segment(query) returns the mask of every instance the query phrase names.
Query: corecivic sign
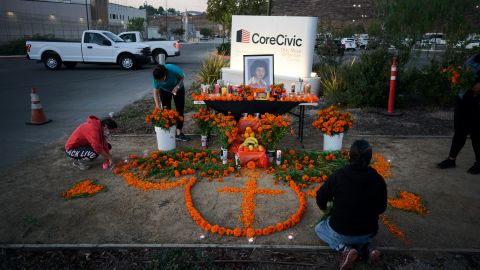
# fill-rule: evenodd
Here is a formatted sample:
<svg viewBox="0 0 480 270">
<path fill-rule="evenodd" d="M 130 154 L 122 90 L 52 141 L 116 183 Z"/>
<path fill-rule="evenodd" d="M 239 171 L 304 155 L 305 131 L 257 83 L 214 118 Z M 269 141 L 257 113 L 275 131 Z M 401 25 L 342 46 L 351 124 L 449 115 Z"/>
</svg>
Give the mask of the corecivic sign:
<svg viewBox="0 0 480 270">
<path fill-rule="evenodd" d="M 286 35 L 280 34 L 275 37 L 263 36 L 258 33 L 254 33 L 251 39 L 252 43 L 257 44 L 265 44 L 285 46 L 293 46 L 302 47 L 302 39 L 296 37 L 296 35 L 290 38 Z M 248 43 L 250 42 L 249 37 L 251 33 L 243 29 L 237 31 L 237 37 L 236 42 Z"/>
<path fill-rule="evenodd" d="M 243 70 L 243 55 L 262 54 L 274 54 L 274 66 L 275 74 L 290 76 L 306 77 L 310 75 L 312 65 L 316 32 L 317 17 L 297 17 L 275 16 L 240 16 L 236 15 L 232 17 L 231 69 L 236 70 Z"/>
</svg>

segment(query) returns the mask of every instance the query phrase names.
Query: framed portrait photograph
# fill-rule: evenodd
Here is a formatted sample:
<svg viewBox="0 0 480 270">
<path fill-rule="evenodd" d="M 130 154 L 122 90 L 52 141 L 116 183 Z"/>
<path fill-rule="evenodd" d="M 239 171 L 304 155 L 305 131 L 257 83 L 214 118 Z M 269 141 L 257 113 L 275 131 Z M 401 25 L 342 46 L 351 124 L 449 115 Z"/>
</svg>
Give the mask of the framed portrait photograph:
<svg viewBox="0 0 480 270">
<path fill-rule="evenodd" d="M 247 85 L 253 88 L 259 88 L 267 90 L 270 85 L 274 83 L 274 54 L 269 54 L 267 55 L 244 55 L 244 85 L 247 86 Z"/>
</svg>

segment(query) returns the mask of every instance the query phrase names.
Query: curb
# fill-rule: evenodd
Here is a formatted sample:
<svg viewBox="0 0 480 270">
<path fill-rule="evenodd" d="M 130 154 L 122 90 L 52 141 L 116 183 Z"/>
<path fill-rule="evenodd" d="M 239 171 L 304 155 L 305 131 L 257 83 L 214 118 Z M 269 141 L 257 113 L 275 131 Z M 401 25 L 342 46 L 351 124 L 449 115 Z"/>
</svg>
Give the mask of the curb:
<svg viewBox="0 0 480 270">
<path fill-rule="evenodd" d="M 0 59 L 18 59 L 25 58 L 26 60 L 27 55 L 3 55 L 5 56 L 0 56 Z"/>
<path fill-rule="evenodd" d="M 332 251 L 331 247 L 325 246 L 279 245 L 257 245 L 253 244 L 247 245 L 236 245 L 214 244 L 98 244 L 84 243 L 82 244 L 0 244 L 0 249 L 36 249 L 40 250 L 45 249 L 105 249 L 109 248 L 128 249 L 162 248 L 220 248 L 243 249 L 263 249 L 294 250 L 299 251 L 303 250 L 312 251 Z M 412 248 L 390 247 L 378 247 L 379 250 L 391 252 L 427 252 L 458 253 L 465 253 L 480 254 L 480 249 L 470 248 Z"/>
</svg>

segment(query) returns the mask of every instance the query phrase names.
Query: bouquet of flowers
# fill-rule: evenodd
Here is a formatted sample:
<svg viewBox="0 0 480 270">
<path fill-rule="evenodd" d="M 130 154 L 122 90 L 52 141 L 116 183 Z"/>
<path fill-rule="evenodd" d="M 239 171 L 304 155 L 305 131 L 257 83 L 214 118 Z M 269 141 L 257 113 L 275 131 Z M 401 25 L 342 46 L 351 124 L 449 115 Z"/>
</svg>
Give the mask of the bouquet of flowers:
<svg viewBox="0 0 480 270">
<path fill-rule="evenodd" d="M 275 150 L 278 144 L 283 137 L 289 132 L 291 124 L 290 118 L 286 115 L 279 115 L 277 116 L 272 114 L 266 113 L 261 116 L 260 122 L 261 126 L 258 129 L 262 143 L 269 150 Z"/>
<path fill-rule="evenodd" d="M 197 123 L 199 130 L 200 128 L 201 135 L 208 135 L 212 132 L 211 131 L 215 126 L 216 122 L 216 118 L 215 114 L 211 112 L 208 108 L 200 108 L 199 112 L 193 115 L 192 117 Z"/>
<path fill-rule="evenodd" d="M 221 147 L 228 149 L 229 145 L 236 139 L 238 131 L 237 123 L 234 117 L 230 115 L 224 115 L 220 113 L 215 116 L 215 118 L 214 122 L 215 128 L 219 136 Z"/>
<path fill-rule="evenodd" d="M 461 66 L 453 67 L 455 66 L 448 66 L 441 71 L 450 83 L 452 91 L 456 94 L 463 94 L 472 87 L 475 81 L 476 77 L 475 73 L 469 69 L 463 70 Z"/>
<path fill-rule="evenodd" d="M 352 127 L 353 121 L 351 114 L 347 112 L 342 114 L 335 106 L 331 106 L 326 109 L 317 111 L 318 117 L 312 124 L 315 128 L 320 129 L 322 133 L 330 136 L 335 135 L 346 132 Z"/>
<path fill-rule="evenodd" d="M 146 123 L 151 123 L 155 126 L 162 128 L 160 129 L 168 130 L 173 126 L 175 126 L 177 122 L 183 120 L 183 117 L 179 116 L 178 112 L 172 109 L 163 109 L 155 108 L 152 112 L 151 114 L 147 115 L 145 119 Z"/>
<path fill-rule="evenodd" d="M 270 85 L 271 95 L 273 98 L 279 100 L 281 98 L 282 94 L 286 93 L 286 90 L 284 88 L 284 84 L 282 83 L 278 84 L 272 84 Z"/>
</svg>

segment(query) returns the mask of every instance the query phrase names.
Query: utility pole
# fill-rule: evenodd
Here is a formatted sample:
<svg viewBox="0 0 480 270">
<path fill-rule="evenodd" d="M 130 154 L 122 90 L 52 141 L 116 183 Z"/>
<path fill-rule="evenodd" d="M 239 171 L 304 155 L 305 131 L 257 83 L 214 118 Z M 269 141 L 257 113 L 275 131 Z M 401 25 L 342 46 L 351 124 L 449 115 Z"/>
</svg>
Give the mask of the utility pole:
<svg viewBox="0 0 480 270">
<path fill-rule="evenodd" d="M 268 5 L 267 16 L 271 16 L 272 4 L 272 0 L 268 0 Z"/>
</svg>

